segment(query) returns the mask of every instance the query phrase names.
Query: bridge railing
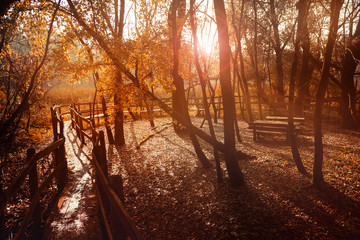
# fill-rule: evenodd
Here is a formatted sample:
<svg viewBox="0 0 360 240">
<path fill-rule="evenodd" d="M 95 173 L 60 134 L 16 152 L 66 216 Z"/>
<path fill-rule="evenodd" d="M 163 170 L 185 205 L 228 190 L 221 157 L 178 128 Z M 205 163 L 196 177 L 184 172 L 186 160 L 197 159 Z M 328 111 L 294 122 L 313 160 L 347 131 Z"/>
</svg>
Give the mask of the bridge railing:
<svg viewBox="0 0 360 240">
<path fill-rule="evenodd" d="M 108 239 L 126 239 L 128 238 L 136 240 L 142 238 L 126 210 L 123 204 L 124 199 L 122 179 L 120 175 L 109 176 L 107 166 L 107 160 L 106 145 L 103 131 L 97 131 L 92 117 L 88 118 L 82 115 L 81 111 L 79 112 L 76 104 L 70 106 L 71 124 L 77 133 L 78 138 L 85 144 L 85 137 L 89 139 L 93 145 L 92 156 L 93 160 L 92 163 L 95 169 L 96 178 L 96 183 L 95 185 L 99 211 L 105 227 L 105 231 Z M 86 128 L 91 131 L 91 135 L 86 132 L 84 126 L 84 122 L 90 127 Z M 106 118 L 106 110 L 104 114 Z"/>
<path fill-rule="evenodd" d="M 65 156 L 65 145 L 64 147 L 65 140 L 63 132 L 63 122 L 56 112 L 56 107 L 51 107 L 54 136 L 54 142 L 40 151 L 36 152 L 34 148 L 27 149 L 27 159 L 26 164 L 12 183 L 0 196 L 0 239 L 6 239 L 5 230 L 4 212 L 6 207 L 12 200 L 15 195 L 19 192 L 22 185 L 25 184 L 28 176 L 28 184 L 31 202 L 16 234 L 14 239 L 24 239 L 28 231 L 28 227 L 31 221 L 33 223 L 29 234 L 35 239 L 41 236 L 41 218 L 42 220 L 41 211 L 42 207 L 40 204 L 40 198 L 42 194 L 52 182 L 55 177 L 58 191 L 58 195 L 62 191 L 67 179 L 67 164 Z M 38 161 L 46 156 L 53 154 L 53 163 L 49 166 L 54 166 L 54 170 L 39 184 L 39 175 L 37 169 Z"/>
</svg>

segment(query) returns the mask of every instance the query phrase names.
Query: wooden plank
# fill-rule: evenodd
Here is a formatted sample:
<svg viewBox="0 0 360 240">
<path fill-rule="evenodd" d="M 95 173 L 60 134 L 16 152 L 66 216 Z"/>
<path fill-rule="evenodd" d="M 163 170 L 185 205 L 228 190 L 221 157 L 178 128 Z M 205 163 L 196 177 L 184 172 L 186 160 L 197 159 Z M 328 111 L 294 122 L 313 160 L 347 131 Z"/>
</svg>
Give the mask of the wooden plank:
<svg viewBox="0 0 360 240">
<path fill-rule="evenodd" d="M 276 116 L 268 116 L 264 118 L 267 120 L 276 121 L 288 121 L 288 117 Z M 293 117 L 294 122 L 302 122 L 306 119 L 303 117 Z"/>
<path fill-rule="evenodd" d="M 266 131 L 281 132 L 286 132 L 288 131 L 287 127 L 277 127 L 261 126 L 256 126 L 256 131 L 262 130 Z"/>
<path fill-rule="evenodd" d="M 249 123 L 249 128 L 253 128 L 254 126 L 259 127 L 257 126 L 261 126 L 278 127 L 285 127 L 287 126 L 287 122 L 276 121 L 262 120 L 259 120 L 255 121 L 253 123 Z"/>
</svg>

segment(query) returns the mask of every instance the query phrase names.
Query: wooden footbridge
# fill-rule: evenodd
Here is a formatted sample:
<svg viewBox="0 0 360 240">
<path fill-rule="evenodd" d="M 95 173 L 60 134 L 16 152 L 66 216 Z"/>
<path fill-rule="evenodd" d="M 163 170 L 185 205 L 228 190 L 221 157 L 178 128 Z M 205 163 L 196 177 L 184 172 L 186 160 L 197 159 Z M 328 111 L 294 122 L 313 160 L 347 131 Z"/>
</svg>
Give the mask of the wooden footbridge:
<svg viewBox="0 0 360 240">
<path fill-rule="evenodd" d="M 124 198 L 122 190 L 122 180 L 120 175 L 109 176 L 107 166 L 106 142 L 104 132 L 97 129 L 101 118 L 105 118 L 105 127 L 109 128 L 106 124 L 106 105 L 86 103 L 89 108 L 81 108 L 86 104 L 75 104 L 68 106 L 57 106 L 51 107 L 52 126 L 54 139 L 52 144 L 37 153 L 33 148 L 27 150 L 27 163 L 13 182 L 0 196 L 0 239 L 7 239 L 13 236 L 6 236 L 4 216 L 7 205 L 12 204 L 13 200 L 22 185 L 27 184 L 30 191 L 30 202 L 25 215 L 14 238 L 19 239 L 31 238 L 36 239 L 57 239 L 68 238 L 73 239 L 77 237 L 87 239 L 100 239 L 104 238 L 111 239 L 142 239 L 140 235 L 123 204 Z M 49 155 L 53 157 L 49 164 L 48 175 L 43 179 L 39 179 L 39 173 L 36 162 Z M 56 183 L 56 190 L 52 197 L 45 205 L 40 199 L 43 193 L 51 186 L 54 178 Z M 108 131 L 108 138 L 112 140 L 111 131 Z M 78 229 L 79 225 L 86 229 Z M 92 209 L 91 214 L 88 209 Z"/>
</svg>

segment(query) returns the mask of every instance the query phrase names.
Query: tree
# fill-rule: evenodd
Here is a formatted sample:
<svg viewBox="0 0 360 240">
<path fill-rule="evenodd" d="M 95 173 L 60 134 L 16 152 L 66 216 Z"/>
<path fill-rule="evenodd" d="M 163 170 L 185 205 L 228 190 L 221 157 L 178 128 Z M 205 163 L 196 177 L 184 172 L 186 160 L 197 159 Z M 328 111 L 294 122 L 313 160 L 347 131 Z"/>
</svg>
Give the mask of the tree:
<svg viewBox="0 0 360 240">
<path fill-rule="evenodd" d="M 313 179 L 313 183 L 315 187 L 319 187 L 323 181 L 322 167 L 323 161 L 323 154 L 322 131 L 322 108 L 326 89 L 328 85 L 330 69 L 332 52 L 336 41 L 337 35 L 339 16 L 341 7 L 343 3 L 343 0 L 331 0 L 331 10 L 330 27 L 326 46 L 324 56 L 324 60 L 321 72 L 321 76 L 319 85 L 316 96 L 316 103 L 314 117 L 314 128 L 315 152 L 314 156 Z"/>
<path fill-rule="evenodd" d="M 225 9 L 224 0 L 214 0 L 214 5 L 216 18 L 216 22 L 218 31 L 219 53 L 220 67 L 220 81 L 222 94 L 223 98 L 224 118 L 224 132 L 225 154 L 225 159 L 228 171 L 230 182 L 235 186 L 240 186 L 244 185 L 244 179 L 243 174 L 238 164 L 235 152 L 235 135 L 234 131 L 235 111 L 235 105 L 231 83 L 230 63 L 231 59 L 231 54 L 230 50 L 228 28 Z"/>
<path fill-rule="evenodd" d="M 124 92 L 120 90 L 122 89 L 121 85 L 123 84 L 122 74 L 120 69 L 116 69 L 115 81 L 114 88 L 114 97 L 115 119 L 115 135 L 114 133 L 115 140 L 115 144 L 120 145 L 124 145 L 125 143 L 124 131 L 123 122 L 124 117 L 122 100 Z M 119 10 L 120 12 L 119 21 L 116 21 L 114 30 L 115 34 L 114 38 L 117 44 L 121 44 L 123 36 L 124 23 L 125 5 L 125 0 L 120 0 L 120 8 L 118 11 L 117 0 L 116 0 L 115 5 L 116 17 Z"/>
<path fill-rule="evenodd" d="M 249 117 L 249 121 L 252 122 L 254 120 L 251 106 L 250 101 L 250 97 L 248 84 L 245 72 L 244 63 L 244 59 L 242 51 L 242 40 L 243 32 L 245 31 L 243 21 L 245 0 L 242 0 L 240 17 L 238 26 L 236 26 L 235 19 L 235 9 L 234 5 L 233 0 L 230 2 L 232 3 L 233 15 L 233 28 L 234 26 L 237 48 L 234 60 L 234 68 L 237 75 L 238 76 L 239 84 L 242 90 L 246 107 Z M 237 55 L 239 55 L 240 67 L 240 71 L 239 69 L 237 61 Z"/>
<path fill-rule="evenodd" d="M 259 113 L 260 119 L 263 119 L 262 109 L 261 98 L 261 94 L 262 90 L 260 76 L 259 77 L 258 62 L 257 43 L 257 36 L 258 32 L 257 29 L 258 25 L 257 20 L 258 22 L 257 11 L 257 0 L 253 0 L 254 20 L 254 30 L 253 57 L 253 64 L 255 71 L 256 85 L 257 89 L 258 101 Z M 281 86 L 282 84 L 282 80 L 283 74 L 281 70 L 281 77 L 279 77 L 278 82 L 278 95 L 280 100 L 281 96 L 283 99 L 283 91 Z"/>
<path fill-rule="evenodd" d="M 341 82 L 345 89 L 342 89 L 341 94 L 341 103 L 340 114 L 342 117 L 342 127 L 349 129 L 355 129 L 359 127 L 360 123 L 360 115 L 357 111 L 355 107 L 356 103 L 356 90 L 354 80 L 354 76 L 357 65 L 360 58 L 360 21 L 359 21 L 353 36 L 351 36 L 346 47 L 345 45 L 345 53 L 343 57 L 342 63 L 341 78 Z M 352 28 L 352 24 L 350 27 Z"/>
<path fill-rule="evenodd" d="M 175 88 L 172 93 L 172 109 L 185 117 L 187 111 L 187 106 L 185 98 L 184 80 L 179 73 L 180 57 L 181 33 L 185 22 L 186 0 L 173 0 L 170 7 L 169 12 L 169 38 L 173 51 L 173 60 L 172 75 L 173 81 Z M 174 126 L 175 132 L 180 133 L 183 129 L 181 124 L 174 121 Z"/>
<path fill-rule="evenodd" d="M 28 58 L 35 57 L 32 59 L 37 61 L 33 70 L 27 69 L 22 73 L 16 69 L 18 63 L 13 62 L 11 59 L 11 52 L 15 50 L 8 46 L 8 50 L 3 53 L 8 61 L 6 68 L 9 68 L 8 76 L 5 77 L 8 82 L 7 87 L 7 100 L 4 106 L 4 109 L 2 113 L 0 131 L 0 139 L 4 138 L 7 133 L 10 133 L 10 137 L 15 132 L 18 127 L 24 112 L 29 109 L 30 99 L 34 95 L 36 88 L 40 85 L 39 76 L 44 65 L 49 51 L 50 39 L 53 27 L 53 25 L 60 3 L 60 1 L 53 13 L 50 21 L 46 35 L 46 39 L 44 42 L 44 46 L 42 51 L 38 49 L 38 53 L 30 51 L 26 48 L 24 52 L 29 51 L 28 55 L 34 55 L 25 57 Z M 17 80 L 25 81 L 19 84 L 25 87 L 20 91 L 15 91 L 14 96 L 11 90 L 12 81 L 16 81 Z M 11 75 L 15 73 L 17 75 L 13 80 Z M 39 39 L 34 39 L 34 41 L 39 41 Z M 33 66 L 29 66 L 27 67 L 33 68 Z M 42 36 L 35 36 L 39 38 Z M 29 72 L 33 72 L 30 75 Z"/>
<path fill-rule="evenodd" d="M 175 90 L 173 93 L 173 110 L 183 116 L 185 121 L 187 121 L 189 126 L 191 125 L 191 122 L 189 114 L 185 97 L 184 82 L 183 78 L 179 75 L 179 66 L 180 54 L 179 56 L 180 44 L 181 32 L 185 19 L 184 20 L 186 4 L 185 0 L 173 0 L 170 9 L 169 20 L 171 28 L 171 40 L 173 48 L 173 70 L 172 74 L 173 80 L 175 86 Z M 209 161 L 203 152 L 200 145 L 198 140 L 192 128 L 192 127 L 186 129 L 188 132 L 196 153 L 200 161 L 204 167 L 210 167 L 211 165 Z M 174 124 L 175 131 L 179 132 L 182 126 L 178 124 Z"/>
<path fill-rule="evenodd" d="M 302 58 L 300 74 L 299 79 L 297 86 L 297 93 L 298 91 L 297 97 L 295 101 L 295 111 L 294 109 L 296 115 L 303 115 L 303 105 L 305 98 L 310 96 L 309 88 L 310 72 L 309 66 L 310 56 L 310 42 L 309 33 L 307 25 L 307 20 L 310 2 L 308 1 L 304 2 L 300 0 L 297 5 L 299 9 L 298 31 L 302 33 L 298 35 L 300 47 L 302 48 Z M 301 15 L 299 14 L 301 10 Z"/>
<path fill-rule="evenodd" d="M 194 4 L 195 0 L 190 0 L 190 21 L 192 33 L 194 44 L 194 52 L 195 64 L 198 75 L 199 78 L 202 91 L 203 99 L 203 103 L 205 111 L 205 116 L 207 120 L 210 132 L 212 138 L 216 139 L 215 131 L 213 125 L 211 118 L 209 107 L 207 100 L 206 86 L 206 82 L 202 69 L 200 65 L 199 56 L 198 45 L 197 32 L 197 28 L 195 22 Z M 220 162 L 218 150 L 217 146 L 213 146 L 214 155 L 216 164 L 217 176 L 218 181 L 220 184 L 223 180 L 222 179 L 222 175 L 220 166 Z"/>
<path fill-rule="evenodd" d="M 290 78 L 289 89 L 288 117 L 289 132 L 288 135 L 290 142 L 293 158 L 299 172 L 305 174 L 306 172 L 301 159 L 298 148 L 296 138 L 294 131 L 294 123 L 293 119 L 294 111 L 294 102 L 295 80 L 295 76 L 297 71 L 298 59 L 300 44 L 301 34 L 302 36 L 305 22 L 306 11 L 307 5 L 307 0 L 300 0 L 297 5 L 298 9 L 298 26 L 296 35 L 295 48 Z"/>
</svg>

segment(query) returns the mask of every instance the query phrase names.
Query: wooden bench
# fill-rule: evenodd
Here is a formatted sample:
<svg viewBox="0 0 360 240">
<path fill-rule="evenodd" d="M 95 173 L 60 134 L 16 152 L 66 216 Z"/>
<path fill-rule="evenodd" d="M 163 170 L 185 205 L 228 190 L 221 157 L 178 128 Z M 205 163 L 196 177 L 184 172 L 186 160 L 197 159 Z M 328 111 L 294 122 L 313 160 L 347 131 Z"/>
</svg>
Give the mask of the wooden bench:
<svg viewBox="0 0 360 240">
<path fill-rule="evenodd" d="M 252 129 L 253 133 L 253 137 L 254 141 L 258 140 L 260 139 L 260 135 L 272 134 L 273 135 L 284 135 L 288 136 L 288 123 L 284 121 L 261 120 L 260 120 L 257 120 L 249 124 L 249 129 Z M 295 127 L 295 132 L 299 131 L 299 123 L 294 123 Z"/>
<path fill-rule="evenodd" d="M 265 117 L 266 120 L 277 121 L 283 121 L 287 122 L 288 121 L 288 117 L 278 116 L 269 116 Z M 304 123 L 305 119 L 304 117 L 293 117 L 294 124 L 295 123 L 300 123 L 300 124 Z"/>
<path fill-rule="evenodd" d="M 205 114 L 205 109 L 199 108 L 190 108 L 187 110 L 192 111 L 196 111 L 196 116 L 204 116 Z"/>
</svg>

